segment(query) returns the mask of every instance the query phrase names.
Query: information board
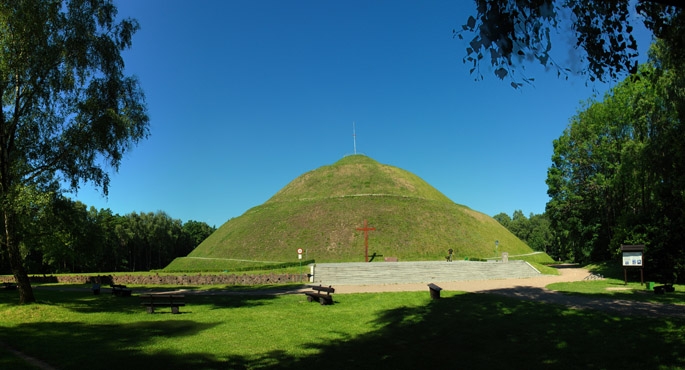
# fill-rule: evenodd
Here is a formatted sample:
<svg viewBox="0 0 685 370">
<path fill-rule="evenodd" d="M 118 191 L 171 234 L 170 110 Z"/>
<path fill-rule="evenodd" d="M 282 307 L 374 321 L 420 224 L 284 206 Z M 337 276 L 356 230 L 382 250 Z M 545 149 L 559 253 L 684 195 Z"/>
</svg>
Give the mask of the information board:
<svg viewBox="0 0 685 370">
<path fill-rule="evenodd" d="M 623 266 L 635 266 L 637 267 L 642 266 L 642 252 L 623 252 Z"/>
</svg>

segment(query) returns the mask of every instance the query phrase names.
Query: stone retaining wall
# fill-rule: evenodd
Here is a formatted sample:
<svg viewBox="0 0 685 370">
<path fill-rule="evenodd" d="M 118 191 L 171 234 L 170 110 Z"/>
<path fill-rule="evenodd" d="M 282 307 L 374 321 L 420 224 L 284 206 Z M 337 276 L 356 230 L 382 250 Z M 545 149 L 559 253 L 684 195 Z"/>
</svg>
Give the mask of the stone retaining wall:
<svg viewBox="0 0 685 370">
<path fill-rule="evenodd" d="M 113 284 L 162 285 L 251 285 L 269 284 L 290 283 L 298 283 L 306 281 L 306 275 L 294 274 L 238 275 L 231 274 L 221 275 L 205 275 L 200 274 L 196 275 L 110 275 L 96 276 L 88 275 L 30 276 L 31 283 L 51 283 L 84 284 L 99 283 L 105 285 Z"/>
</svg>

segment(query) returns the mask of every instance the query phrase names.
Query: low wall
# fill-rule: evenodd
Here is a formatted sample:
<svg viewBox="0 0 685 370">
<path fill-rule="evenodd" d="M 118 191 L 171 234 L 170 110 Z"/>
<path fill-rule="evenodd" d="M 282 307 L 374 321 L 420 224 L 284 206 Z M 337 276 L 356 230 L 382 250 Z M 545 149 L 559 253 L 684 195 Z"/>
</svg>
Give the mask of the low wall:
<svg viewBox="0 0 685 370">
<path fill-rule="evenodd" d="M 294 274 L 236 275 L 232 274 L 212 275 L 154 275 L 103 275 L 99 276 L 87 275 L 64 275 L 30 276 L 31 283 L 50 283 L 83 284 L 99 283 L 105 285 L 116 284 L 159 285 L 253 285 L 268 284 L 291 283 L 298 283 L 306 281 L 306 275 Z"/>
</svg>

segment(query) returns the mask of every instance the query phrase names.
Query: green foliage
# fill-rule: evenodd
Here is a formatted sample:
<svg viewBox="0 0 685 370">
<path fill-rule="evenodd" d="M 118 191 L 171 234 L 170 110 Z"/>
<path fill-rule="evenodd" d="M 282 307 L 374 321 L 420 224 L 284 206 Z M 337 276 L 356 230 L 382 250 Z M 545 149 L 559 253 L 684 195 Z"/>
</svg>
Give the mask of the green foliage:
<svg viewBox="0 0 685 370">
<path fill-rule="evenodd" d="M 652 269 L 664 275 L 663 281 L 673 280 L 685 273 L 685 252 L 681 247 L 685 241 L 685 199 L 682 195 L 685 191 L 685 131 L 682 124 L 685 114 L 682 72 L 685 66 L 682 61 L 672 62 L 671 52 L 657 43 L 652 50 L 649 64 L 642 66 L 637 75 L 622 82 L 608 93 L 602 102 L 592 102 L 574 118 L 562 136 L 554 142 L 554 153 L 547 181 L 550 198 L 546 213 L 554 230 L 559 253 L 580 262 L 601 261 L 616 258 L 621 244 L 647 244 L 645 258 Z"/>
<path fill-rule="evenodd" d="M 115 6 L 108 0 L 69 0 L 63 1 L 4 1 L 0 3 L 0 100 L 3 104 L 0 120 L 0 204 L 4 225 L 1 253 L 5 255 L 17 280 L 22 302 L 30 303 L 34 300 L 20 249 L 22 238 L 31 237 L 33 232 L 18 210 L 29 207 L 22 196 L 28 188 L 40 191 L 57 191 L 62 183 L 76 190 L 83 181 L 92 182 L 107 194 L 109 183 L 108 169 L 117 169 L 125 152 L 148 135 L 149 123 L 143 93 L 136 78 L 124 75 L 124 64 L 121 53 L 129 48 L 138 25 L 133 19 L 118 19 Z"/>
<path fill-rule="evenodd" d="M 262 205 L 252 208 L 239 217 L 229 220 L 192 252 L 188 257 L 202 257 L 259 261 L 296 261 L 298 248 L 305 249 L 305 258 L 323 262 L 343 262 L 364 261 L 364 233 L 355 229 L 362 227 L 364 220 L 377 230 L 369 232 L 369 254 L 397 257 L 402 261 L 415 260 L 442 260 L 450 247 L 454 250 L 455 258 L 484 258 L 495 256 L 495 240 L 499 240 L 499 252 L 508 252 L 512 255 L 531 253 L 529 248 L 492 218 L 451 201 L 438 191 L 416 176 L 398 168 L 382 165 L 364 155 L 348 156 L 334 164 L 307 173 L 295 179 Z"/>
<path fill-rule="evenodd" d="M 511 217 L 507 214 L 502 212 L 494 216 L 492 217 L 511 232 L 510 225 L 512 221 Z"/>
<path fill-rule="evenodd" d="M 30 196 L 34 199 L 32 208 L 25 211 L 33 216 L 26 218 L 27 225 L 31 225 L 31 233 L 24 234 L 21 250 L 27 270 L 35 274 L 132 271 L 160 269 L 177 257 L 187 255 L 205 238 L 216 229 L 202 222 L 192 221 L 185 223 L 171 217 L 164 212 L 134 213 L 122 216 L 113 213 L 108 209 L 97 210 L 54 193 L 37 193 Z M 0 273 L 9 271 L 7 264 L 0 264 Z"/>
<path fill-rule="evenodd" d="M 205 239 L 215 231 L 216 231 L 216 227 L 210 226 L 204 222 L 189 220 L 183 224 L 182 228 L 184 233 L 189 239 L 190 244 L 192 244 L 193 248 L 200 244 Z"/>
<path fill-rule="evenodd" d="M 664 42 L 670 49 L 683 51 L 684 42 L 685 17 L 683 4 L 677 1 L 666 1 L 652 0 L 633 2 L 628 0 L 610 1 L 582 1 L 482 0 L 476 0 L 476 16 L 470 16 L 460 30 L 453 30 L 454 36 L 464 39 L 464 33 L 472 33 L 463 62 L 472 66 L 470 72 L 478 80 L 483 79 L 480 68 L 482 63 L 491 65 L 493 73 L 500 79 L 510 78 L 513 88 L 520 88 L 525 83 L 532 83 L 533 78 L 527 78 L 525 72 L 527 64 L 538 64 L 546 68 L 556 69 L 558 75 L 568 79 L 569 74 L 579 73 L 588 76 L 590 81 L 610 81 L 637 70 L 638 47 L 631 21 L 633 15 L 630 9 L 633 5 L 647 29 Z M 583 50 L 573 60 L 579 59 L 585 64 L 582 70 L 576 71 L 558 64 L 552 56 L 553 35 L 560 32 L 566 34 L 569 27 L 572 31 L 571 37 L 576 39 L 567 46 Z M 522 78 L 513 77 L 517 70 Z"/>
<path fill-rule="evenodd" d="M 544 214 L 540 215 L 531 214 L 528 219 L 521 210 L 516 210 L 513 215 L 513 219 L 503 212 L 493 217 L 497 221 L 534 250 L 549 253 L 553 252 L 551 248 L 553 244 L 553 237 L 548 218 Z"/>
</svg>

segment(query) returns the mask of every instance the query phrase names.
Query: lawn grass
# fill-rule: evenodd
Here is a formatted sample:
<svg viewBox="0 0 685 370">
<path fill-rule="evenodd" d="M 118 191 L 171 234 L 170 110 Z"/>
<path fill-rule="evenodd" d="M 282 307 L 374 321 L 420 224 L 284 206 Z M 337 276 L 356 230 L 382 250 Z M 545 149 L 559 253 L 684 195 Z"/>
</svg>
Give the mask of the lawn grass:
<svg viewBox="0 0 685 370">
<path fill-rule="evenodd" d="M 685 320 L 616 316 L 588 310 L 573 310 L 565 307 L 511 299 L 494 295 L 443 291 L 441 300 L 430 300 L 428 292 L 334 294 L 336 305 L 326 306 L 307 302 L 304 295 L 218 295 L 186 296 L 187 305 L 179 316 L 170 314 L 168 308 L 151 315 L 141 308 L 137 297 L 94 296 L 85 288 L 76 290 L 71 286 L 35 290 L 39 304 L 22 306 L 16 304 L 16 293 L 0 292 L 0 342 L 62 369 L 277 369 L 325 368 L 396 369 L 444 368 L 482 369 L 504 368 L 509 369 L 608 369 L 631 368 L 666 369 L 685 368 L 685 337 L 681 334 Z M 23 368 L 19 359 L 3 359 L 8 352 L 1 352 L 3 368 Z"/>
<path fill-rule="evenodd" d="M 554 283 L 547 286 L 549 289 L 568 294 L 591 296 L 598 298 L 625 299 L 626 300 L 662 303 L 680 304 L 685 306 L 685 285 L 674 285 L 675 291 L 665 294 L 657 295 L 651 290 L 647 290 L 647 286 L 638 282 L 629 282 L 625 284 L 624 280 L 609 278 L 605 279 L 577 282 Z"/>
<path fill-rule="evenodd" d="M 536 268 L 541 273 L 545 275 L 559 275 L 559 270 L 556 268 L 541 264 L 542 263 L 533 262 L 529 262 L 532 266 Z"/>
<path fill-rule="evenodd" d="M 244 273 L 257 274 L 286 273 L 296 273 L 302 270 L 302 267 L 315 262 L 314 260 L 302 260 L 295 262 L 269 262 L 215 258 L 178 257 L 162 270 L 156 271 L 162 273 L 208 272 Z"/>
</svg>

